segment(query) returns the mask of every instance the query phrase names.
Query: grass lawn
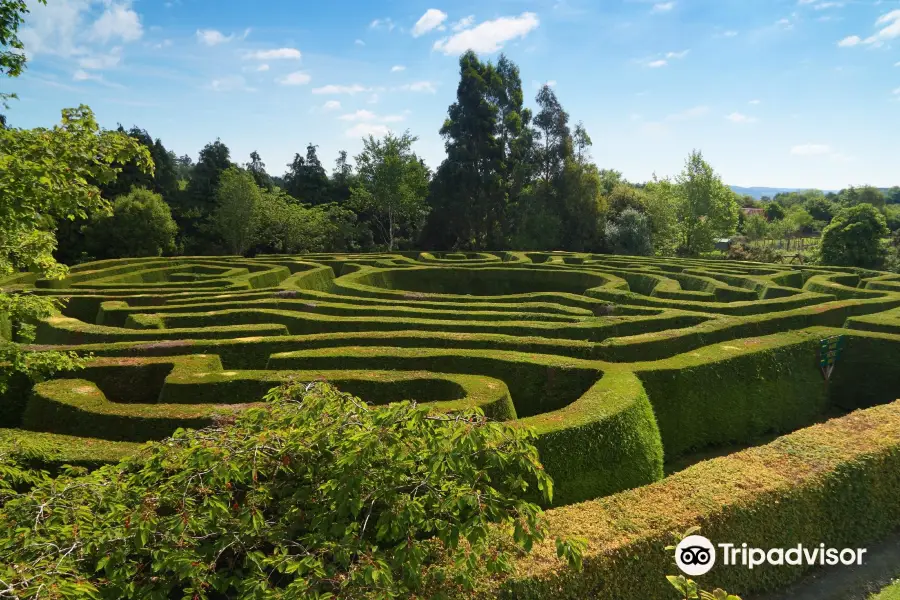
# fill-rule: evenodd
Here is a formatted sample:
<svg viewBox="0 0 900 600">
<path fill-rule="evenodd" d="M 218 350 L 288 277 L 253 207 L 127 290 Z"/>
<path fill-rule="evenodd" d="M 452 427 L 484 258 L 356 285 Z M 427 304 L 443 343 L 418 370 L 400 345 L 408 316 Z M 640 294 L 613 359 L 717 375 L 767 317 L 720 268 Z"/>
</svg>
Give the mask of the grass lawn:
<svg viewBox="0 0 900 600">
<path fill-rule="evenodd" d="M 900 600 L 900 579 L 899 578 L 878 593 L 870 596 L 869 600 Z"/>
</svg>

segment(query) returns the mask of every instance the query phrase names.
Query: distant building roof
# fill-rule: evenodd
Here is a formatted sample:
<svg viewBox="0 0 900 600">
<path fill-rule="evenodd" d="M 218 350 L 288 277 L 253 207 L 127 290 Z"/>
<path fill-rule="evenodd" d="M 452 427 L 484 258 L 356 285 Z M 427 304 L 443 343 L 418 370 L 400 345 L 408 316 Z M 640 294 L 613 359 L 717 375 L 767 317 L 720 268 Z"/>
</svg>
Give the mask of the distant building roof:
<svg viewBox="0 0 900 600">
<path fill-rule="evenodd" d="M 746 216 L 755 215 L 765 216 L 765 209 L 749 207 L 741 208 Z"/>
</svg>

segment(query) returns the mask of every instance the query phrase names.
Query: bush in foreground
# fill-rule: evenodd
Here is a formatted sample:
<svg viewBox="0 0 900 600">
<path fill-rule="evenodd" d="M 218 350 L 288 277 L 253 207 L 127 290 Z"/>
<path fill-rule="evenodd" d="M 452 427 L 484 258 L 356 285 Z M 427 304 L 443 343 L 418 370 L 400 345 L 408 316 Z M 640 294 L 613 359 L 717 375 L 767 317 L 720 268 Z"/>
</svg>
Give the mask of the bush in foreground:
<svg viewBox="0 0 900 600">
<path fill-rule="evenodd" d="M 389 598 L 416 595 L 430 597 L 465 593 L 479 574 L 505 571 L 511 563 L 510 536 L 525 551 L 546 535 L 539 507 L 523 499 L 534 485 L 549 499 L 552 484 L 539 463 L 531 432 L 486 420 L 479 411 L 437 416 L 410 402 L 375 408 L 326 384 L 288 384 L 269 393 L 265 407 L 249 409 L 229 423 L 198 431 L 179 431 L 169 440 L 148 445 L 139 455 L 87 475 L 44 480 L 27 493 L 12 497 L 0 511 L 0 597 L 25 598 Z M 578 566 L 580 543 L 557 541 L 558 554 Z"/>
</svg>

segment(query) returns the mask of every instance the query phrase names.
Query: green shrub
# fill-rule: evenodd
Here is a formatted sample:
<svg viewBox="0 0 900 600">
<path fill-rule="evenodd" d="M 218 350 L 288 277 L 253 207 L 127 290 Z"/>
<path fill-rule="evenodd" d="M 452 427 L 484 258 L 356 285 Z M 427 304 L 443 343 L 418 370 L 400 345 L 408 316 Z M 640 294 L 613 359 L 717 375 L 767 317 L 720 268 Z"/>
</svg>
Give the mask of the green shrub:
<svg viewBox="0 0 900 600">
<path fill-rule="evenodd" d="M 527 550 L 545 537 L 538 507 L 521 499 L 534 486 L 549 498 L 552 490 L 527 431 L 485 421 L 476 411 L 448 417 L 431 417 L 427 409 L 404 403 L 375 408 L 322 384 L 314 386 L 289 385 L 271 393 L 267 407 L 246 411 L 231 424 L 195 432 L 179 431 L 172 439 L 146 447 L 138 456 L 79 478 L 64 477 L 38 484 L 31 492 L 6 502 L 0 522 L 0 576 L 5 593 L 19 594 L 23 589 L 54 589 L 70 596 L 125 598 L 216 595 L 224 597 L 383 598 L 468 590 L 477 574 L 508 570 L 511 556 L 508 540 Z M 578 544 L 558 541 L 559 553 L 577 564 Z"/>
<path fill-rule="evenodd" d="M 125 196 L 121 196 L 113 202 L 110 214 L 96 214 L 85 227 L 84 233 L 87 245 L 87 252 L 94 257 L 102 258 L 155 257 L 176 252 L 175 238 L 177 233 L 177 226 L 172 217 L 170 208 L 163 200 L 161 196 L 145 189 L 134 189 Z"/>
</svg>

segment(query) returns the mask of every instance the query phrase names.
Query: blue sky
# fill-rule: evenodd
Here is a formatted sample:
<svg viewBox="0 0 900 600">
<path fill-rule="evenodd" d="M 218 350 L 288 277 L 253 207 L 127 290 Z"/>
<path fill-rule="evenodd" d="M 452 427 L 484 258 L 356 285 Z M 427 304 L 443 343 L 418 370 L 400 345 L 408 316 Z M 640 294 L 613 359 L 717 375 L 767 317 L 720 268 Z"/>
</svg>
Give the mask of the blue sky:
<svg viewBox="0 0 900 600">
<path fill-rule="evenodd" d="M 550 82 L 574 121 L 583 121 L 594 142 L 592 154 L 599 166 L 618 169 L 634 182 L 678 173 L 689 150 L 699 147 L 729 185 L 838 188 L 852 184 L 899 185 L 900 177 L 900 0 L 465 0 L 452 2 L 405 0 L 327 2 L 302 0 L 235 2 L 228 0 L 48 0 L 49 7 L 34 6 L 21 34 L 30 60 L 26 75 L 3 86 L 20 94 L 8 114 L 15 127 L 48 126 L 58 121 L 60 109 L 84 103 L 92 107 L 104 127 L 139 125 L 179 154 L 196 155 L 204 144 L 219 137 L 231 148 L 233 160 L 243 162 L 257 149 L 272 174 L 281 174 L 293 155 L 313 141 L 328 169 L 341 148 L 356 154 L 362 134 L 409 130 L 420 138 L 415 150 L 434 168 L 444 156 L 438 131 L 455 96 L 459 53 L 469 46 L 492 60 L 503 50 L 520 68 L 529 106 L 540 83 Z"/>
</svg>

